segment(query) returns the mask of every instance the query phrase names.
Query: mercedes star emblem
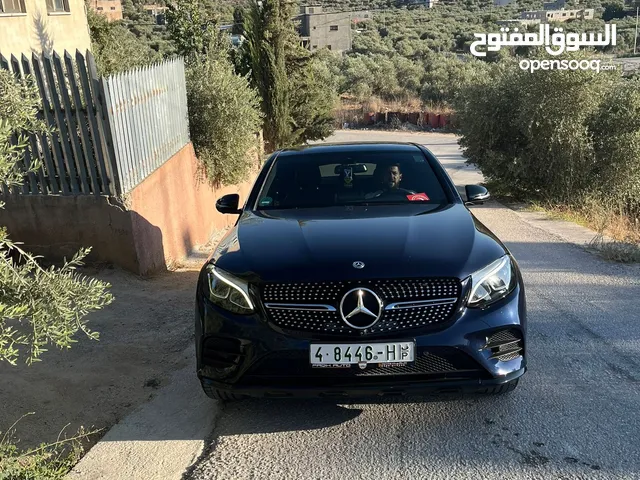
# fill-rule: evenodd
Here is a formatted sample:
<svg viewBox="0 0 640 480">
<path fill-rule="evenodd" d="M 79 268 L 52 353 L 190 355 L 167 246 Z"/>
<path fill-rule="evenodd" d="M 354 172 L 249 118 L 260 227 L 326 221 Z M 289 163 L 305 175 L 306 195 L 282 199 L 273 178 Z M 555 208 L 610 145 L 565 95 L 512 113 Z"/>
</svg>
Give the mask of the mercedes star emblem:
<svg viewBox="0 0 640 480">
<path fill-rule="evenodd" d="M 344 322 L 352 328 L 363 330 L 372 327 L 380 318 L 383 310 L 383 306 L 382 302 L 376 293 L 369 289 L 365 288 L 354 288 L 346 293 L 343 297 L 340 303 L 340 314 Z"/>
<path fill-rule="evenodd" d="M 353 267 L 357 269 L 361 269 L 364 268 L 365 265 L 364 262 L 359 261 L 355 261 L 354 263 L 353 261 Z"/>
</svg>

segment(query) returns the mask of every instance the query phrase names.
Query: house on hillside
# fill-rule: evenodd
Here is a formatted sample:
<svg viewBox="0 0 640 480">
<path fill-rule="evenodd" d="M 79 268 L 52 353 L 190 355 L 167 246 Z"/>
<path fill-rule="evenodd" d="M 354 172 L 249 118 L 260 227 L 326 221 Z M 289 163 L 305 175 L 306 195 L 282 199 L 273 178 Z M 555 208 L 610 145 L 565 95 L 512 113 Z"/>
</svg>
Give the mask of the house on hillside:
<svg viewBox="0 0 640 480">
<path fill-rule="evenodd" d="M 106 16 L 109 21 L 115 21 L 123 19 L 123 12 L 121 0 L 90 0 L 89 5 L 98 13 Z"/>
<path fill-rule="evenodd" d="M 324 12 L 322 6 L 304 6 L 300 8 L 300 13 L 295 19 L 298 24 L 298 32 L 301 38 L 303 46 L 312 51 L 322 48 L 327 48 L 333 51 L 339 52 L 348 51 L 352 49 L 352 31 L 351 27 L 352 23 L 364 22 L 372 17 L 369 11 L 349 12 Z"/>
<path fill-rule="evenodd" d="M 54 50 L 59 51 L 69 50 L 75 52 L 76 48 L 82 51 L 90 50 L 90 38 L 84 0 L 0 0 L 0 53 L 9 59 L 12 54 L 19 58 L 23 54 L 29 56 L 33 53 L 39 54 L 43 52 L 50 53 Z"/>
<path fill-rule="evenodd" d="M 559 22 L 565 22 L 571 20 L 590 20 L 594 18 L 595 9 L 577 9 L 567 10 L 563 9 L 561 10 L 548 10 L 526 11 L 521 12 L 521 19 L 526 20 L 538 20 L 542 23 Z"/>
</svg>

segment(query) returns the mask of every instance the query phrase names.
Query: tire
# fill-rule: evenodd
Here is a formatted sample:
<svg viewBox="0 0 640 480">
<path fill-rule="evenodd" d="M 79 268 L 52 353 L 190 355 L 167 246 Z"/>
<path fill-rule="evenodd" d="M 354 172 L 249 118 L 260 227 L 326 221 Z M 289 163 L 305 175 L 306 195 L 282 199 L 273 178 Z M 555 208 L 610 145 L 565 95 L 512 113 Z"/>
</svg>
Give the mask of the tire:
<svg viewBox="0 0 640 480">
<path fill-rule="evenodd" d="M 231 393 L 223 391 L 216 389 L 210 385 L 201 382 L 202 388 L 205 394 L 210 398 L 221 401 L 228 402 L 233 401 L 237 401 L 245 398 L 244 396 Z"/>
<path fill-rule="evenodd" d="M 515 390 L 518 385 L 520 379 L 518 378 L 507 383 L 481 391 L 480 393 L 484 394 L 493 395 L 501 395 L 509 393 Z"/>
</svg>

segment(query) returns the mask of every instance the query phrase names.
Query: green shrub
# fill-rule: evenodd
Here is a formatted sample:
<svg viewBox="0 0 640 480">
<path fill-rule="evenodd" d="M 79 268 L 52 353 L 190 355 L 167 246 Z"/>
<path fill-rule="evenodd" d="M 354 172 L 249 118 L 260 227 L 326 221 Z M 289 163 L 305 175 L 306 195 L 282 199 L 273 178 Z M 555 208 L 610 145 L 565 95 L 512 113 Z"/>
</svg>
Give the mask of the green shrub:
<svg viewBox="0 0 640 480">
<path fill-rule="evenodd" d="M 466 84 L 486 74 L 488 64 L 470 57 L 465 61 L 461 60 L 454 56 L 439 54 L 431 54 L 425 62 L 425 73 L 422 79 L 422 88 L 420 93 L 421 99 L 424 103 L 435 102 L 450 104 L 463 87 Z"/>
<path fill-rule="evenodd" d="M 162 56 L 147 43 L 142 40 L 118 22 L 110 22 L 105 16 L 94 11 L 92 6 L 87 6 L 86 10 L 91 40 L 92 50 L 100 75 L 108 75 L 126 71 L 133 68 L 151 64 L 158 61 L 162 60 Z"/>
<path fill-rule="evenodd" d="M 588 199 L 596 199 L 612 211 L 638 217 L 640 212 L 640 97 L 638 80 L 625 79 L 615 72 L 541 70 L 531 73 L 520 69 L 515 60 L 506 59 L 493 66 L 487 77 L 479 77 L 466 85 L 454 105 L 461 128 L 461 146 L 469 161 L 478 165 L 487 179 L 521 197 L 568 205 L 581 205 Z M 593 53 L 581 52 L 564 58 L 586 59 L 595 58 Z"/>
<path fill-rule="evenodd" d="M 235 74 L 233 66 L 224 53 L 212 49 L 206 56 L 197 56 L 190 62 L 186 72 L 190 133 L 196 154 L 203 165 L 206 176 L 210 183 L 216 185 L 230 185 L 239 183 L 245 180 L 252 164 L 251 148 L 259 148 L 257 137 L 261 123 L 260 106 L 257 94 L 250 86 L 247 78 Z"/>
<path fill-rule="evenodd" d="M 640 78 L 635 78 L 619 82 L 616 87 L 608 91 L 598 109 L 588 125 L 593 141 L 593 147 L 597 160 L 593 173 L 602 190 L 606 192 L 611 208 L 619 213 L 632 215 L 635 223 L 640 224 Z"/>
</svg>

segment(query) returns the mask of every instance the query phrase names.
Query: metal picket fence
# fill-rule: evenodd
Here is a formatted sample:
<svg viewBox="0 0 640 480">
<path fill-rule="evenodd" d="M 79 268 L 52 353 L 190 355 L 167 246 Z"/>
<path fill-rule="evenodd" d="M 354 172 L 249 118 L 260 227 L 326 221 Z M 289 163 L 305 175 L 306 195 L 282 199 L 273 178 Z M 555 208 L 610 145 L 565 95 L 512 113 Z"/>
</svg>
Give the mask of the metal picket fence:
<svg viewBox="0 0 640 480">
<path fill-rule="evenodd" d="M 115 167 L 109 148 L 109 131 L 104 119 L 104 108 L 100 100 L 101 86 L 92 54 L 84 55 L 77 50 L 75 60 L 66 50 L 63 57 L 57 54 L 40 56 L 33 54 L 30 59 L 23 55 L 20 62 L 13 54 L 8 60 L 0 54 L 0 67 L 11 71 L 15 76 L 23 78 L 29 74 L 36 81 L 42 102 L 42 109 L 38 115 L 51 129 L 52 134 L 42 135 L 29 134 L 29 146 L 24 153 L 22 168 L 30 168 L 32 159 L 39 158 L 42 166 L 37 172 L 25 175 L 25 181 L 16 193 L 25 194 L 46 194 L 76 195 L 80 194 L 111 195 L 116 194 L 118 189 Z M 3 186 L 6 194 L 7 187 Z"/>
<path fill-rule="evenodd" d="M 42 109 L 38 115 L 51 129 L 51 134 L 29 134 L 29 144 L 18 167 L 27 170 L 35 158 L 39 158 L 42 166 L 34 173 L 25 174 L 22 186 L 14 189 L 13 193 L 25 195 L 119 195 L 130 191 L 189 142 L 189 135 L 183 59 L 173 59 L 151 66 L 103 78 L 98 75 L 95 60 L 90 52 L 83 54 L 77 50 L 74 56 L 66 51 L 62 54 L 22 56 L 20 61 L 13 55 L 8 59 L 0 53 L 0 67 L 10 71 L 18 77 L 32 76 L 36 81 L 42 102 Z M 9 193 L 8 187 L 2 184 L 2 193 Z"/>
<path fill-rule="evenodd" d="M 135 69 L 126 73 L 113 75 L 104 80 L 109 122 L 115 147 L 115 154 L 123 192 L 131 190 L 189 142 L 188 116 L 184 64 L 180 58 L 163 62 L 154 66 Z"/>
</svg>

